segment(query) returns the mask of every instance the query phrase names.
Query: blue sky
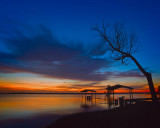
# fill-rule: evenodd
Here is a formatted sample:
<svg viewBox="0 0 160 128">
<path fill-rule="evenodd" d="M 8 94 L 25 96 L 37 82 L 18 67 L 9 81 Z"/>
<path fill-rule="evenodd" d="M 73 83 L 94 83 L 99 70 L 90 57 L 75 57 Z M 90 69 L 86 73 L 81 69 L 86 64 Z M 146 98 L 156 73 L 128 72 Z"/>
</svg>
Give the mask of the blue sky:
<svg viewBox="0 0 160 128">
<path fill-rule="evenodd" d="M 159 32 L 160 28 L 160 17 L 159 19 L 160 11 L 160 2 L 157 0 L 140 0 L 142 1 L 134 0 L 114 0 L 110 1 L 106 0 L 47 0 L 43 1 L 19 0 L 0 0 L 0 65 L 1 67 L 0 72 L 0 80 L 9 84 L 3 86 L 3 90 L 7 90 L 12 85 L 18 82 L 27 84 L 27 81 L 31 79 L 31 78 L 27 76 L 31 76 L 35 84 L 32 84 L 33 88 L 38 82 L 40 83 L 45 81 L 47 85 L 52 86 L 53 83 L 53 89 L 63 87 L 65 92 L 65 88 L 71 88 L 71 91 L 77 91 L 77 84 L 83 87 L 87 84 L 87 87 L 93 87 L 100 89 L 96 86 L 105 86 L 105 83 L 115 84 L 118 83 L 127 84 L 133 82 L 130 86 L 139 86 L 147 84 L 145 80 L 138 71 L 136 66 L 132 62 L 127 66 L 114 63 L 108 58 L 93 58 L 92 51 L 98 47 L 100 40 L 96 32 L 92 31 L 91 28 L 97 24 L 101 24 L 103 20 L 107 21 L 111 23 L 116 22 L 124 23 L 129 30 L 133 30 L 137 32 L 139 39 L 139 51 L 134 55 L 145 69 L 153 73 L 156 86 L 159 86 L 160 62 L 160 54 L 159 50 L 160 44 Z M 27 85 L 18 87 L 27 88 Z M 128 80 L 124 80 L 126 76 Z M 52 84 L 47 84 L 51 82 L 52 80 Z"/>
</svg>

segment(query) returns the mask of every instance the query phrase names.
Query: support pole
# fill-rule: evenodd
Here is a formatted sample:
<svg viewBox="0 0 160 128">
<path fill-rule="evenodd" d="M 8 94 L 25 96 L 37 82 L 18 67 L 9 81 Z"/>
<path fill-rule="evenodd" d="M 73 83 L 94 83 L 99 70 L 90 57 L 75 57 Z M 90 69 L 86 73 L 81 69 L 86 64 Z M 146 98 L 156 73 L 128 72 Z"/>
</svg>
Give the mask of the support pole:
<svg viewBox="0 0 160 128">
<path fill-rule="evenodd" d="M 113 105 L 114 103 L 114 89 L 113 91 Z"/>
<path fill-rule="evenodd" d="M 130 101 L 131 99 L 131 89 L 129 89 L 130 95 Z"/>
<path fill-rule="evenodd" d="M 131 89 L 129 89 L 130 97 L 130 104 L 131 102 Z"/>
<path fill-rule="evenodd" d="M 95 107 L 96 105 L 96 91 L 95 93 Z"/>
</svg>

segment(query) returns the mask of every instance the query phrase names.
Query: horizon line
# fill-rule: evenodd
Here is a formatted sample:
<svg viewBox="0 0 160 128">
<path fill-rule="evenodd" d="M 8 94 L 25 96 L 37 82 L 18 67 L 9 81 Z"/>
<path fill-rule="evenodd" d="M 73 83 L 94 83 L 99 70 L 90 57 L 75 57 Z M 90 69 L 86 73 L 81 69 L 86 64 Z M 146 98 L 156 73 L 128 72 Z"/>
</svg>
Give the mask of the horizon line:
<svg viewBox="0 0 160 128">
<path fill-rule="evenodd" d="M 96 94 L 94 93 L 0 93 L 1 94 Z M 150 94 L 150 92 L 133 92 L 133 94 Z M 127 93 L 113 93 L 116 94 L 131 94 L 129 92 Z M 108 94 L 106 93 L 95 93 L 98 94 Z"/>
</svg>

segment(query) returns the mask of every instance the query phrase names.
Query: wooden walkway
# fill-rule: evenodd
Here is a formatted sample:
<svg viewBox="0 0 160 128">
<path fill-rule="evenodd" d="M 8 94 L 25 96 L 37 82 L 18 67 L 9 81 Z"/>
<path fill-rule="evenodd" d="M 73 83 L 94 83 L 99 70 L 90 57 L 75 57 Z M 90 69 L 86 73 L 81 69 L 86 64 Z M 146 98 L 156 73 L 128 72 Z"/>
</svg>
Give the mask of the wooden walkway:
<svg viewBox="0 0 160 128">
<path fill-rule="evenodd" d="M 151 101 L 153 99 L 151 98 L 137 98 L 133 99 L 129 100 L 131 99 L 125 99 L 126 103 L 127 102 L 131 101 L 132 102 L 145 101 Z M 160 100 L 160 98 L 157 99 Z"/>
</svg>

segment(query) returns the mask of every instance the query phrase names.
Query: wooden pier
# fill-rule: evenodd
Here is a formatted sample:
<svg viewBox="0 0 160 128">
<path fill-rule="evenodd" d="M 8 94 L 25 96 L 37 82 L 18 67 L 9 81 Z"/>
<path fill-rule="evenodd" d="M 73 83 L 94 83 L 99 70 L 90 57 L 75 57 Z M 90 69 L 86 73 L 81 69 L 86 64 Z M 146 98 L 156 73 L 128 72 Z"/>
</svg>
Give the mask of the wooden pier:
<svg viewBox="0 0 160 128">
<path fill-rule="evenodd" d="M 132 102 L 145 101 L 152 101 L 152 98 L 134 98 L 136 99 L 131 99 Z M 130 101 L 130 99 L 125 99 L 125 101 Z M 157 99 L 160 100 L 160 98 Z"/>
</svg>

